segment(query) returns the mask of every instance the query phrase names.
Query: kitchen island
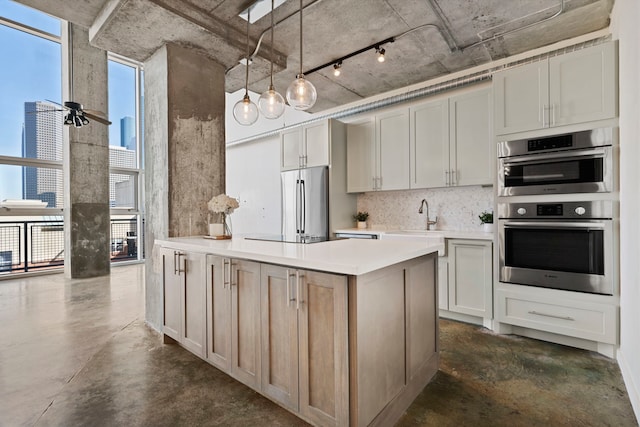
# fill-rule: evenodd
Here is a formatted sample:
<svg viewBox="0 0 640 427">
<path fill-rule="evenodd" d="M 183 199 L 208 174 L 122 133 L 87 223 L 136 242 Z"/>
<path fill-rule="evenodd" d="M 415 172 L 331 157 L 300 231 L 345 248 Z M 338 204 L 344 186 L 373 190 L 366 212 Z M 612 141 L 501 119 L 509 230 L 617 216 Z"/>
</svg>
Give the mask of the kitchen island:
<svg viewBox="0 0 640 427">
<path fill-rule="evenodd" d="M 310 244 L 300 244 L 258 241 L 239 238 L 225 241 L 210 240 L 200 237 L 156 240 L 162 258 L 164 307 L 163 334 L 166 342 L 175 342 L 312 424 L 342 426 L 391 425 L 399 418 L 438 370 L 437 252 L 442 245 L 409 244 L 395 241 L 339 240 Z"/>
</svg>

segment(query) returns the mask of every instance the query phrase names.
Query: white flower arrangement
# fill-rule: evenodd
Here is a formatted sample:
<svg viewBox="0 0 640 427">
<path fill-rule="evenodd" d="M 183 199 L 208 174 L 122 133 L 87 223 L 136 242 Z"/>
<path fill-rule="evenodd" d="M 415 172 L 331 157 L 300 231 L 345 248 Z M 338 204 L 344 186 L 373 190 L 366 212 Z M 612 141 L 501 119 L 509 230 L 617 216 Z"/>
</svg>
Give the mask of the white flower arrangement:
<svg viewBox="0 0 640 427">
<path fill-rule="evenodd" d="M 239 207 L 239 203 L 237 199 L 230 197 L 225 194 L 221 194 L 214 197 L 209 201 L 207 205 L 210 212 L 215 213 L 222 213 L 226 215 L 232 214 L 234 210 Z"/>
</svg>

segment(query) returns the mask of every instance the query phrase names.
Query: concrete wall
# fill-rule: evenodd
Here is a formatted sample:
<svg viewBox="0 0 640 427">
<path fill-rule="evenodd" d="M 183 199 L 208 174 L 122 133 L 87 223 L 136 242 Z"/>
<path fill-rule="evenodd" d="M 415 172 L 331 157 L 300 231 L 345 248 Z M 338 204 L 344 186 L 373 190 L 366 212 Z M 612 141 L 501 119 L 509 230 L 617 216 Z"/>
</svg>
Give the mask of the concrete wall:
<svg viewBox="0 0 640 427">
<path fill-rule="evenodd" d="M 640 211 L 640 170 L 637 166 L 640 162 L 640 82 L 640 28 L 637 21 L 640 16 L 640 6 L 637 0 L 617 0 L 614 5 L 611 28 L 614 38 L 619 39 L 619 58 L 620 158 L 620 279 L 621 283 L 620 344 L 618 360 L 636 416 L 640 420 L 640 335 L 638 331 L 640 320 L 640 265 L 637 258 L 640 253 L 640 223 L 637 216 Z"/>
<path fill-rule="evenodd" d="M 210 198 L 225 191 L 225 155 L 224 122 L 225 113 L 224 68 L 208 57 L 186 48 L 175 45 L 166 45 L 157 51 L 145 65 L 145 162 L 146 216 L 145 231 L 146 247 L 151 249 L 147 255 L 146 268 L 146 320 L 153 328 L 162 329 L 162 261 L 158 249 L 153 244 L 156 238 L 176 237 L 207 234 L 208 218 L 207 202 Z"/>
<path fill-rule="evenodd" d="M 110 238 L 109 171 L 108 126 L 93 121 L 88 125 L 79 128 L 69 127 L 69 143 L 64 150 L 65 163 L 64 178 L 66 191 L 65 196 L 64 222 L 65 234 L 65 274 L 71 278 L 93 277 L 110 274 Z M 70 24 L 70 63 L 73 73 L 69 80 L 71 100 L 82 104 L 86 108 L 107 112 L 108 103 L 107 52 L 93 47 L 89 45 L 88 32 L 83 28 Z"/>
</svg>

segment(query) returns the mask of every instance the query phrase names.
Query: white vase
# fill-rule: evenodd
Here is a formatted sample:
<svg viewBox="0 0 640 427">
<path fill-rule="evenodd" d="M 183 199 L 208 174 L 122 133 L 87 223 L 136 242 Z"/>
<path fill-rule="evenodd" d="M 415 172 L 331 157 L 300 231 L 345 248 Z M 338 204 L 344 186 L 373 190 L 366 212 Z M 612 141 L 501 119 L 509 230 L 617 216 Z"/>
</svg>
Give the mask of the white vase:
<svg viewBox="0 0 640 427">
<path fill-rule="evenodd" d="M 494 224 L 492 223 L 484 223 L 482 224 L 483 232 L 488 233 L 494 232 Z"/>
<path fill-rule="evenodd" d="M 367 228 L 367 224 L 366 221 L 357 221 L 357 228 L 360 229 L 365 229 Z"/>
<path fill-rule="evenodd" d="M 214 224 L 209 224 L 209 235 L 212 236 L 220 236 L 224 234 L 224 225 L 221 223 L 212 223 Z"/>
</svg>

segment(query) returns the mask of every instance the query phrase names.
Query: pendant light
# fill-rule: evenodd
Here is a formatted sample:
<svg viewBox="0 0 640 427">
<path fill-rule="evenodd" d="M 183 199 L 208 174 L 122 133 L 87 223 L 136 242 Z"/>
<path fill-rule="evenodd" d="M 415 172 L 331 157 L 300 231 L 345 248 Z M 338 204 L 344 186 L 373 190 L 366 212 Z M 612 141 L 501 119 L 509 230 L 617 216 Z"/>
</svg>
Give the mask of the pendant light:
<svg viewBox="0 0 640 427">
<path fill-rule="evenodd" d="M 289 105 L 298 110 L 306 110 L 310 108 L 315 104 L 317 97 L 317 93 L 313 84 L 304 78 L 303 69 L 303 22 L 302 24 L 303 1 L 300 0 L 300 72 L 287 89 L 286 96 Z"/>
<path fill-rule="evenodd" d="M 242 100 L 238 101 L 234 106 L 233 111 L 233 115 L 236 121 L 241 125 L 246 126 L 251 125 L 257 121 L 258 117 L 258 109 L 255 103 L 251 102 L 248 92 L 248 82 L 250 59 L 249 42 L 250 9 L 248 11 L 247 24 L 246 59 L 245 90 L 245 94 Z"/>
<path fill-rule="evenodd" d="M 280 117 L 284 113 L 285 105 L 284 99 L 275 89 L 273 83 L 273 66 L 274 56 L 273 52 L 274 48 L 274 4 L 275 0 L 271 0 L 271 63 L 270 84 L 267 91 L 261 95 L 258 101 L 258 107 L 263 116 L 268 119 L 275 119 Z"/>
</svg>

